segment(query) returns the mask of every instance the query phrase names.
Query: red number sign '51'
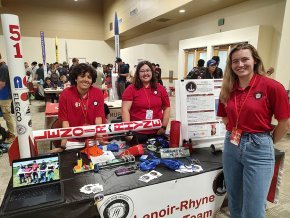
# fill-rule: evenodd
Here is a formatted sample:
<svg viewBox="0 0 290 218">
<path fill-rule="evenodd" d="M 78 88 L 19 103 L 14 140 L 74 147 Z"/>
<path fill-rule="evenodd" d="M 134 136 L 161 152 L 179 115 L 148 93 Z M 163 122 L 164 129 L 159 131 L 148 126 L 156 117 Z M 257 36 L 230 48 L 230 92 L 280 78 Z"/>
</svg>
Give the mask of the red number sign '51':
<svg viewBox="0 0 290 218">
<path fill-rule="evenodd" d="M 19 26 L 15 25 L 9 25 L 9 30 L 12 35 L 9 37 L 14 41 L 20 41 L 21 37 L 19 30 Z M 22 58 L 22 55 L 20 49 L 20 44 L 18 43 L 14 44 L 13 47 L 15 47 L 16 51 L 16 55 L 13 56 L 16 58 Z"/>
</svg>

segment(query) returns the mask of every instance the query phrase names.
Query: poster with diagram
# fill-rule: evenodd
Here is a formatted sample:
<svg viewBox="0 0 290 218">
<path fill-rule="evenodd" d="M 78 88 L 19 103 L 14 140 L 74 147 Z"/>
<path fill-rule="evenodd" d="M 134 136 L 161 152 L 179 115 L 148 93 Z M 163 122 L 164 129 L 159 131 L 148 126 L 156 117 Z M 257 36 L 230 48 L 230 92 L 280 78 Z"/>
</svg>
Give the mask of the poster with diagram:
<svg viewBox="0 0 290 218">
<path fill-rule="evenodd" d="M 221 88 L 222 80 L 206 79 L 199 79 L 195 80 L 181 80 L 177 86 L 178 90 L 178 95 L 176 102 L 177 103 L 176 107 L 180 107 L 176 110 L 180 112 L 180 117 L 182 129 L 182 139 L 191 139 L 196 142 L 197 145 L 202 147 L 207 146 L 214 142 L 223 140 L 225 133 L 225 127 L 220 118 L 219 119 L 216 115 L 218 104 L 218 100 Z"/>
</svg>

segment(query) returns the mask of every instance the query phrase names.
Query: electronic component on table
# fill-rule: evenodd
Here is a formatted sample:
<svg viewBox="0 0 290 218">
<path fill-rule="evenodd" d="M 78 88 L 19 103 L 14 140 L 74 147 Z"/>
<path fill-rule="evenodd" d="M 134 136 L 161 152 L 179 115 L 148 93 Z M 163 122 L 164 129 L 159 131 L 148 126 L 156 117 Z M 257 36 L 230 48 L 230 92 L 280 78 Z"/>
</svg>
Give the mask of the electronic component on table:
<svg viewBox="0 0 290 218">
<path fill-rule="evenodd" d="M 136 167 L 124 167 L 120 168 L 116 170 L 115 169 L 115 173 L 118 177 L 119 176 L 135 173 L 136 171 Z"/>
<path fill-rule="evenodd" d="M 161 158 L 174 158 L 189 157 L 190 155 L 189 149 L 188 148 L 180 147 L 178 148 L 164 148 L 160 149 L 160 154 Z"/>
</svg>

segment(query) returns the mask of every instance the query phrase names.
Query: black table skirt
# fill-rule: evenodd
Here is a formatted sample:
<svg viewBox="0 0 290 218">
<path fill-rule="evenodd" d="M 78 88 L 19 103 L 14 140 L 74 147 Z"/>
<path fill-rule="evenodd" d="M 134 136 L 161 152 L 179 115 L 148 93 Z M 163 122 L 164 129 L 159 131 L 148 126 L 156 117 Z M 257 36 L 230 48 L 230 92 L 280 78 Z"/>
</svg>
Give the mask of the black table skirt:
<svg viewBox="0 0 290 218">
<path fill-rule="evenodd" d="M 59 204 L 31 210 L 26 212 L 22 212 L 11 214 L 3 213 L 2 209 L 12 189 L 12 185 L 10 181 L 3 200 L 1 208 L 1 216 L 6 217 L 32 218 L 35 217 L 43 218 L 62 217 L 84 217 L 88 218 L 93 217 L 100 217 L 98 213 L 97 208 L 94 204 L 93 194 L 89 195 L 80 192 L 80 188 L 87 184 L 100 183 L 104 188 L 104 195 L 108 195 L 155 184 L 169 181 L 196 175 L 200 173 L 188 173 L 182 174 L 168 169 L 164 166 L 161 165 L 157 166 L 156 170 L 162 173 L 162 176 L 147 183 L 142 182 L 138 180 L 140 176 L 144 175 L 147 172 L 138 171 L 135 173 L 119 177 L 115 175 L 114 170 L 119 167 L 100 170 L 100 173 L 94 173 L 93 171 L 79 174 L 74 174 L 72 170 L 75 165 L 77 160 L 76 151 L 66 151 L 61 154 L 61 181 L 63 184 L 65 201 Z M 222 168 L 222 152 L 213 154 L 209 148 L 203 148 L 201 149 L 196 149 L 191 157 L 199 160 L 204 170 L 202 173 L 204 173 Z M 187 159 L 180 159 L 186 164 Z"/>
</svg>

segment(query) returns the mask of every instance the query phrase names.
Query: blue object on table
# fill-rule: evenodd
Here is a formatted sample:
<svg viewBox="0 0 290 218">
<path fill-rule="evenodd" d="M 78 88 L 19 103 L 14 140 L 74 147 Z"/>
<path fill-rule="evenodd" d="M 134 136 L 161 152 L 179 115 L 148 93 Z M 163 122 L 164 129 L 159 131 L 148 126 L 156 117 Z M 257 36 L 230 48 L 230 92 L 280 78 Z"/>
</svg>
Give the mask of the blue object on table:
<svg viewBox="0 0 290 218">
<path fill-rule="evenodd" d="M 107 150 L 110 151 L 115 152 L 119 152 L 119 145 L 115 143 L 112 143 L 107 145 Z"/>
</svg>

